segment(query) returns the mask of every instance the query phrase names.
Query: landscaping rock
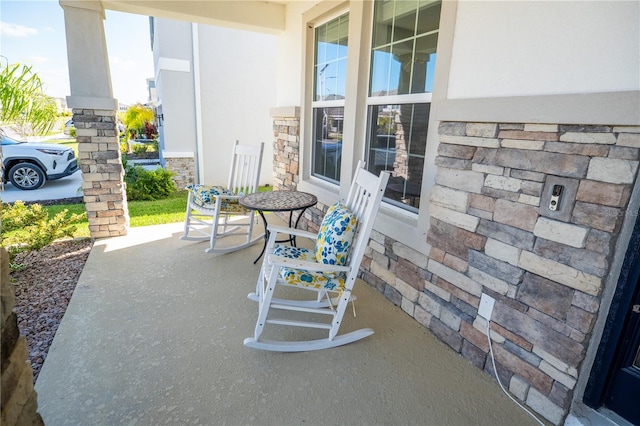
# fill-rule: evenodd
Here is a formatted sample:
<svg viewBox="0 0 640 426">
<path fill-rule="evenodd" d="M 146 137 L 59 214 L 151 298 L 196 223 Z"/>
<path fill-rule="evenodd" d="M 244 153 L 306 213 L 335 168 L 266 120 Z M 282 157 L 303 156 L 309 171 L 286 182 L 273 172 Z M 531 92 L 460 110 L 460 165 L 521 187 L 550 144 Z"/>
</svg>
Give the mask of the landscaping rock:
<svg viewBox="0 0 640 426">
<path fill-rule="evenodd" d="M 10 279 L 15 288 L 16 303 L 14 310 L 18 318 L 18 326 L 21 334 L 26 336 L 30 362 L 33 369 L 35 382 L 46 358 L 50 346 L 70 300 L 92 246 L 92 241 L 86 240 L 74 240 L 58 241 L 36 252 L 22 253 L 16 256 L 15 263 L 26 265 L 23 270 L 11 272 Z"/>
</svg>

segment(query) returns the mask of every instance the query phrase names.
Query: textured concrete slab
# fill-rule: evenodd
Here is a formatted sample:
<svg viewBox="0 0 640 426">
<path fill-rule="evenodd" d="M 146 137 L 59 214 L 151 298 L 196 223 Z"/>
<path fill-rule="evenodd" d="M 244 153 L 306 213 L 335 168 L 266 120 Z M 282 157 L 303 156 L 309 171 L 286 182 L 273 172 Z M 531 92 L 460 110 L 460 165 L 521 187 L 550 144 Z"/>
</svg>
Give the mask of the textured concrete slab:
<svg viewBox="0 0 640 426">
<path fill-rule="evenodd" d="M 491 378 L 444 345 L 419 324 L 362 281 L 356 285 L 357 318 L 348 311 L 342 331 L 371 326 L 376 334 L 348 346 L 308 353 L 272 353 L 243 347 L 243 339 L 252 335 L 258 306 L 245 296 L 254 289 L 259 266 L 251 264 L 261 249 L 260 244 L 237 253 L 214 255 L 203 253 L 205 243 L 179 241 L 182 223 L 131 229 L 128 236 L 100 240 L 95 244 L 36 384 L 40 411 L 46 425 L 175 424 L 319 424 L 526 425 L 534 422 L 504 396 Z"/>
</svg>

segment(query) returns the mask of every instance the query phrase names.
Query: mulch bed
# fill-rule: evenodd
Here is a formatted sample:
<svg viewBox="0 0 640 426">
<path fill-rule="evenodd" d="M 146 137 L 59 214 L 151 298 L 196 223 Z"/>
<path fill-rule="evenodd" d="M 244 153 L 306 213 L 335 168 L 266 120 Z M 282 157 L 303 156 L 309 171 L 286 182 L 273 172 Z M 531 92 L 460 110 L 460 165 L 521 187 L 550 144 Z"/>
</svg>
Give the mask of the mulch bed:
<svg viewBox="0 0 640 426">
<path fill-rule="evenodd" d="M 34 373 L 34 384 L 48 353 L 50 346 L 70 300 L 93 244 L 91 239 L 57 241 L 39 251 L 19 254 L 15 259 L 16 263 L 25 265 L 23 270 L 11 272 L 10 279 L 15 288 L 16 304 L 14 311 L 17 315 L 20 333 L 26 336 L 30 360 Z"/>
</svg>

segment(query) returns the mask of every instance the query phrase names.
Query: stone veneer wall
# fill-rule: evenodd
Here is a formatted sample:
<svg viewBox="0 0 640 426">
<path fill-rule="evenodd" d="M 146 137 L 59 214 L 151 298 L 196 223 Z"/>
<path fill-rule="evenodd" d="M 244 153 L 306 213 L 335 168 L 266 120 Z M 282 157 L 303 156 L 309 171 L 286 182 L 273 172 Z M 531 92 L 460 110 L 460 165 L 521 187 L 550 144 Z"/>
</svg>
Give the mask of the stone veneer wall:
<svg viewBox="0 0 640 426">
<path fill-rule="evenodd" d="M 0 272 L 1 294 L 0 298 L 1 340 L 1 371 L 0 375 L 1 387 L 1 406 L 0 425 L 40 425 L 44 424 L 41 417 L 37 412 L 37 395 L 33 385 L 33 371 L 28 359 L 28 351 L 25 336 L 20 336 L 18 326 L 16 314 L 12 311 L 15 305 L 15 297 L 13 287 L 9 281 L 9 256 L 4 248 L 0 248 Z"/>
<path fill-rule="evenodd" d="M 299 179 L 298 173 L 299 169 L 299 165 L 300 121 L 298 117 L 273 117 L 273 123 L 274 143 L 273 147 L 274 163 L 274 181 L 273 179 L 274 190 L 296 190 Z"/>
<path fill-rule="evenodd" d="M 186 185 L 196 183 L 195 168 L 195 157 L 165 157 L 164 159 L 166 168 L 175 174 L 172 179 L 175 182 L 178 189 L 184 189 Z"/>
<path fill-rule="evenodd" d="M 386 235 L 373 231 L 361 269 L 361 278 L 374 287 L 453 349 L 488 374 L 494 375 L 486 335 L 486 321 L 476 314 L 481 294 L 486 293 L 497 300 L 492 315 L 491 333 L 498 372 L 502 382 L 515 396 L 552 423 L 561 424 L 569 410 L 578 376 L 598 313 L 605 279 L 610 269 L 614 248 L 625 214 L 639 214 L 626 209 L 637 173 L 640 156 L 640 127 L 444 122 L 439 125 L 440 143 L 438 148 L 436 184 L 430 198 L 431 222 L 427 240 L 432 247 L 430 253 L 420 253 Z M 276 189 L 295 189 L 298 181 L 297 168 L 299 141 L 297 119 L 274 118 Z M 316 232 L 328 206 L 320 204 L 307 210 L 301 227 Z M 547 208 L 553 184 L 563 184 L 565 191 L 558 211 L 552 212 Z"/>
<path fill-rule="evenodd" d="M 299 117 L 283 117 L 273 116 L 273 132 L 274 136 L 273 155 L 274 176 L 273 183 L 273 190 L 296 190 L 299 180 L 300 124 Z M 317 223 L 317 216 L 321 213 L 320 222 L 323 216 L 322 211 L 317 206 L 305 210 L 304 215 L 301 219 L 299 225 L 300 229 L 306 229 L 311 231 L 318 228 L 313 222 Z M 288 213 L 276 212 L 284 221 L 289 220 Z"/>
<path fill-rule="evenodd" d="M 84 200 L 86 207 L 90 233 L 92 238 L 126 235 L 129 224 L 129 219 L 125 187 L 123 181 L 124 171 L 121 160 L 115 111 L 99 110 L 73 109 L 73 117 L 76 130 L 76 138 L 78 143 L 79 161 L 83 177 Z"/>
<path fill-rule="evenodd" d="M 438 148 L 436 184 L 431 193 L 431 222 L 427 240 L 433 247 L 427 257 L 386 236 L 374 231 L 363 266 L 363 279 L 376 287 L 393 302 L 478 367 L 493 375 L 486 337 L 486 321 L 477 315 L 480 296 L 485 292 L 496 299 L 491 325 L 498 375 L 512 393 L 552 423 L 560 425 L 570 408 L 573 392 L 600 305 L 604 282 L 611 264 L 614 246 L 625 214 L 637 214 L 626 209 L 637 173 L 640 154 L 640 127 L 442 122 L 439 127 L 440 143 Z M 559 210 L 552 213 L 548 208 L 552 184 L 564 184 L 565 194 Z"/>
</svg>

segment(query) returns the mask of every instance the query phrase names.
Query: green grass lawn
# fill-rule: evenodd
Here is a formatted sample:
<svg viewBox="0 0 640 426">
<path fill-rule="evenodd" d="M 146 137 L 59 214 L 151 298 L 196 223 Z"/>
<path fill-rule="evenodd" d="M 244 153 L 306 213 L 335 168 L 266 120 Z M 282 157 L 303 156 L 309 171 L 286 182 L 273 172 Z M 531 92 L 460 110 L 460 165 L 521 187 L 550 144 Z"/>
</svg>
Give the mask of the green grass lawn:
<svg viewBox="0 0 640 426">
<path fill-rule="evenodd" d="M 178 222 L 184 221 L 186 208 L 187 196 L 187 191 L 177 191 L 165 199 L 149 201 L 132 201 L 128 202 L 129 213 L 130 217 L 130 226 L 135 227 Z M 75 213 L 80 214 L 85 212 L 85 205 L 81 203 L 79 204 L 66 204 L 47 206 L 44 207 L 48 212 L 50 219 L 56 214 L 66 209 L 70 214 Z M 77 224 L 78 229 L 74 235 L 76 237 L 90 237 L 87 218 Z"/>
<path fill-rule="evenodd" d="M 164 199 L 149 201 L 132 201 L 128 202 L 131 227 L 137 227 L 170 223 L 183 222 L 185 217 L 187 198 L 187 191 L 183 190 L 174 192 L 168 197 Z M 50 219 L 58 213 L 66 209 L 69 215 L 74 213 L 81 214 L 85 212 L 85 207 L 83 203 L 77 204 L 64 204 L 48 206 L 43 207 L 48 213 Z M 90 236 L 87 219 L 76 224 L 77 229 L 73 236 L 81 238 Z M 269 191 L 273 190 L 271 186 L 264 186 L 259 188 L 259 192 Z"/>
<path fill-rule="evenodd" d="M 149 201 L 133 201 L 128 203 L 130 218 L 130 226 L 135 227 L 180 222 L 184 221 L 185 217 L 187 198 L 187 191 L 176 191 L 165 199 Z"/>
</svg>

